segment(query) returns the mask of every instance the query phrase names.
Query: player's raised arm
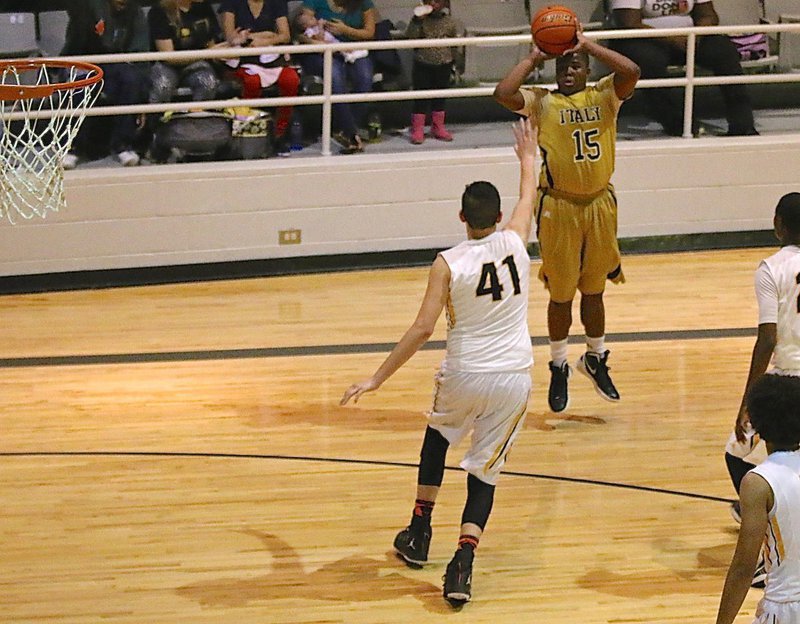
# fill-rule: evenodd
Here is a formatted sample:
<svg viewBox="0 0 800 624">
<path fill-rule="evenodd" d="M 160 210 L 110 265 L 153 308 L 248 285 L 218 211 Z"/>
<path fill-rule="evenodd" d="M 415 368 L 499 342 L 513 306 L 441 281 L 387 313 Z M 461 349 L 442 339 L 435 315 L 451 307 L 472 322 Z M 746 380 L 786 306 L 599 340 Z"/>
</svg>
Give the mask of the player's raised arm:
<svg viewBox="0 0 800 624">
<path fill-rule="evenodd" d="M 359 383 L 355 383 L 348 388 L 340 401 L 340 405 L 344 405 L 352 398 L 356 403 L 361 395 L 377 389 L 409 359 L 430 337 L 435 329 L 435 325 L 446 303 L 449 291 L 450 270 L 445 260 L 439 254 L 431 267 L 427 288 L 416 319 L 386 359 L 371 377 Z"/>
<path fill-rule="evenodd" d="M 614 74 L 614 87 L 618 98 L 624 100 L 631 96 L 639 79 L 641 71 L 639 67 L 634 61 L 614 50 L 608 48 L 593 40 L 586 38 L 583 34 L 582 27 L 579 23 L 576 35 L 578 42 L 576 46 L 569 50 L 565 54 L 581 51 L 586 52 L 611 69 Z"/>
<path fill-rule="evenodd" d="M 520 90 L 521 86 L 532 72 L 543 65 L 544 61 L 554 57 L 546 54 L 533 44 L 530 53 L 509 71 L 507 75 L 497 84 L 493 94 L 494 99 L 506 108 L 514 112 L 521 110 L 525 104 Z"/>
<path fill-rule="evenodd" d="M 505 228 L 515 231 L 526 244 L 530 236 L 536 188 L 536 170 L 535 159 L 538 148 L 537 141 L 537 128 L 529 117 L 515 122 L 512 127 L 515 139 L 514 149 L 520 164 L 520 184 L 519 199 Z"/>
</svg>

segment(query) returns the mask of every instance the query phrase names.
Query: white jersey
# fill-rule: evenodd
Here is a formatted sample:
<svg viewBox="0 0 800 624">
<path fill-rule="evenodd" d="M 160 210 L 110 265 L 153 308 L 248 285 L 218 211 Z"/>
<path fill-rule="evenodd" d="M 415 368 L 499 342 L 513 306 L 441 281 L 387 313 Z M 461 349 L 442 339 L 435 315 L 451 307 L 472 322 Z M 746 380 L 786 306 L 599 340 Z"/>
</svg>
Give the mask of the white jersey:
<svg viewBox="0 0 800 624">
<path fill-rule="evenodd" d="M 655 28 L 675 28 L 692 27 L 694 24 L 691 13 L 695 5 L 709 2 L 712 0 L 612 0 L 611 9 L 637 9 L 641 11 L 643 24 Z"/>
<path fill-rule="evenodd" d="M 755 276 L 755 285 L 759 308 L 759 324 L 772 323 L 777 324 L 777 340 L 772 363 L 778 372 L 800 374 L 800 247 L 790 244 L 760 263 Z"/>
<path fill-rule="evenodd" d="M 480 239 L 471 239 L 441 253 L 451 271 L 447 309 L 448 328 L 447 339 L 447 352 L 442 368 L 450 371 L 481 372 L 519 371 L 530 367 L 533 361 L 531 343 L 527 320 L 530 261 L 525 244 L 517 233 L 511 230 L 500 230 Z"/>
<path fill-rule="evenodd" d="M 800 452 L 778 452 L 770 454 L 766 460 L 751 470 L 767 481 L 773 492 L 774 504 L 769 513 L 769 523 L 763 549 L 767 572 L 767 576 L 764 597 L 767 601 L 781 603 L 800 601 Z"/>
</svg>

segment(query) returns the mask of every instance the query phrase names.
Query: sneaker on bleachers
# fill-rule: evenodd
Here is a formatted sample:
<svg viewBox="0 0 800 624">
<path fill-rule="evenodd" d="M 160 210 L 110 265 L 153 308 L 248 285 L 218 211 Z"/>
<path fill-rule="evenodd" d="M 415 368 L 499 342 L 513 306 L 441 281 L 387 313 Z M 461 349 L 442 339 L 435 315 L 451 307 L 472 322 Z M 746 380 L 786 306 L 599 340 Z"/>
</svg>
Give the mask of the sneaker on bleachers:
<svg viewBox="0 0 800 624">
<path fill-rule="evenodd" d="M 69 152 L 63 156 L 62 161 L 62 165 L 64 170 L 72 170 L 76 168 L 78 163 L 78 157 L 73 153 Z"/>
<path fill-rule="evenodd" d="M 117 153 L 117 158 L 121 165 L 125 167 L 134 166 L 139 165 L 140 161 L 140 157 L 135 151 L 131 150 L 125 150 Z"/>
<path fill-rule="evenodd" d="M 363 147 L 360 135 L 357 133 L 351 136 L 348 136 L 341 131 L 333 134 L 331 138 L 343 147 L 339 152 L 341 154 L 354 154 L 363 152 Z"/>
<path fill-rule="evenodd" d="M 280 137 L 277 137 L 274 142 L 274 152 L 277 156 L 282 157 L 286 157 L 290 156 L 291 150 L 287 138 L 284 136 Z"/>
</svg>

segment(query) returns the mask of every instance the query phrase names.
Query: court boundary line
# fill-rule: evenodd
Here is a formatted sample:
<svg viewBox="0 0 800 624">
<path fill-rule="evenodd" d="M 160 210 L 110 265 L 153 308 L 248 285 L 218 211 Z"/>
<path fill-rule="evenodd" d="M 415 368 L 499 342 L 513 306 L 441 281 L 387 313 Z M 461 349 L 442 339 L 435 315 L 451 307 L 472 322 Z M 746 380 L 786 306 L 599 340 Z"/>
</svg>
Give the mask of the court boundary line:
<svg viewBox="0 0 800 624">
<path fill-rule="evenodd" d="M 331 457 L 321 457 L 248 453 L 137 451 L 0 451 L 0 458 L 29 457 L 147 457 L 170 458 L 240 459 L 277 460 L 308 462 L 331 463 L 388 467 L 396 467 L 418 469 L 418 463 Z M 653 493 L 732 504 L 734 499 L 664 488 L 584 478 L 515 471 L 501 471 L 505 476 L 556 481 Z M 464 473 L 461 467 L 446 466 L 444 470 Z"/>
<path fill-rule="evenodd" d="M 0 368 L 18 368 L 95 365 L 203 361 L 281 357 L 293 357 L 379 353 L 389 353 L 397 343 L 383 343 L 340 344 L 285 347 L 271 347 L 207 350 L 128 353 L 0 358 Z M 606 335 L 607 341 L 619 343 L 714 339 L 737 337 L 756 337 L 757 327 L 734 328 L 640 332 L 625 332 Z M 446 344 L 444 340 L 428 341 L 420 350 L 444 350 Z M 531 336 L 532 346 L 548 345 L 548 338 L 543 336 Z M 576 341 L 582 336 L 576 335 L 572 339 Z"/>
</svg>

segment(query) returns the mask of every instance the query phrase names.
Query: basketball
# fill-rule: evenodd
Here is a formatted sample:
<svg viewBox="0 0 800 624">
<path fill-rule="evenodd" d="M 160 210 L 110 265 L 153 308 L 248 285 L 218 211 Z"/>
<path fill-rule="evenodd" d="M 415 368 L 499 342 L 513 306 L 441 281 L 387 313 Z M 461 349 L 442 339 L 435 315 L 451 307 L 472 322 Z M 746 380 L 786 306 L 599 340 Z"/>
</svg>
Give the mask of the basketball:
<svg viewBox="0 0 800 624">
<path fill-rule="evenodd" d="M 569 8 L 557 4 L 540 9 L 534 16 L 531 23 L 531 30 L 536 46 L 545 53 L 551 55 L 559 55 L 571 48 L 577 43 L 576 35 L 577 31 L 577 15 Z"/>
</svg>

